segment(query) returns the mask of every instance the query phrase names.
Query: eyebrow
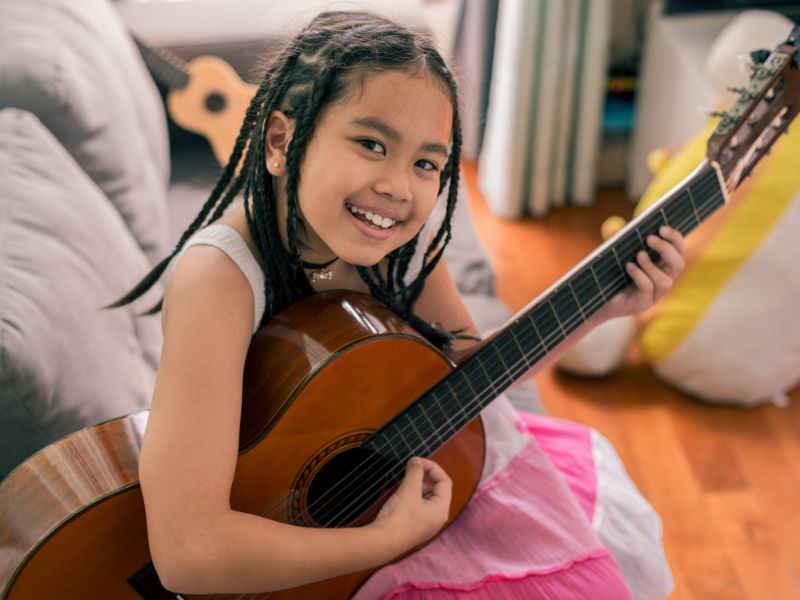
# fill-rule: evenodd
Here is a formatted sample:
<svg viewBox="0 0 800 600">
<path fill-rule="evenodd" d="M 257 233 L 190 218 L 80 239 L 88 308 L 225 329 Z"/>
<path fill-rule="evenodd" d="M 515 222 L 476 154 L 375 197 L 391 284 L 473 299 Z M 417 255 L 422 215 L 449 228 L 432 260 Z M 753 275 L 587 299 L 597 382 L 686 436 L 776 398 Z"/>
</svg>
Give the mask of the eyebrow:
<svg viewBox="0 0 800 600">
<path fill-rule="evenodd" d="M 389 139 L 395 142 L 399 142 L 403 139 L 398 131 L 390 125 L 378 117 L 366 117 L 352 120 L 350 124 L 375 130 L 381 133 Z M 438 153 L 446 156 L 447 152 L 446 147 L 441 144 L 430 142 L 422 143 L 421 150 L 428 152 Z"/>
</svg>

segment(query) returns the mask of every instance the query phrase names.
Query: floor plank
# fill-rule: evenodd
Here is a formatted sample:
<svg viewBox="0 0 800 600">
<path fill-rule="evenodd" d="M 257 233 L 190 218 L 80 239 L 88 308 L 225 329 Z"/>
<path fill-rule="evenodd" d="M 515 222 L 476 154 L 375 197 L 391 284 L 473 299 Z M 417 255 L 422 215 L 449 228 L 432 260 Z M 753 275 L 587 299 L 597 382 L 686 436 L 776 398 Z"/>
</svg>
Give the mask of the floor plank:
<svg viewBox="0 0 800 600">
<path fill-rule="evenodd" d="M 736 599 L 741 600 L 800 600 L 800 387 L 791 393 L 788 407 L 764 406 L 750 410 L 699 403 L 657 379 L 634 346 L 621 370 L 605 378 L 581 379 L 548 369 L 537 378 L 537 386 L 548 413 L 593 426 L 613 443 L 634 482 L 663 518 L 665 548 L 677 584 L 672 600 Z M 541 220 L 506 221 L 490 214 L 477 188 L 476 165 L 464 165 L 470 205 L 478 233 L 487 248 L 496 273 L 498 294 L 513 311 L 518 311 L 600 244 L 600 224 L 610 215 L 628 216 L 633 209 L 621 191 L 601 191 L 594 206 L 588 209 L 566 207 Z"/>
</svg>

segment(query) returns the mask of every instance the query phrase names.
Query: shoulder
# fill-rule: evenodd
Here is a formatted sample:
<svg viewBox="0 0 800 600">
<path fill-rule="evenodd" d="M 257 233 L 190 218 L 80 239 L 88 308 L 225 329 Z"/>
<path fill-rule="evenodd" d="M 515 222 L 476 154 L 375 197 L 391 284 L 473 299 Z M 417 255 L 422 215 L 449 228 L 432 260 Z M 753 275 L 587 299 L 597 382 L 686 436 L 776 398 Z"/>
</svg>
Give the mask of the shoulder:
<svg viewBox="0 0 800 600">
<path fill-rule="evenodd" d="M 198 245 L 188 248 L 178 261 L 170 278 L 164 300 L 162 323 L 166 340 L 171 333 L 200 327 L 204 330 L 241 336 L 240 331 L 249 339 L 252 333 L 254 302 L 251 286 L 243 272 L 225 252 L 213 246 Z"/>
</svg>

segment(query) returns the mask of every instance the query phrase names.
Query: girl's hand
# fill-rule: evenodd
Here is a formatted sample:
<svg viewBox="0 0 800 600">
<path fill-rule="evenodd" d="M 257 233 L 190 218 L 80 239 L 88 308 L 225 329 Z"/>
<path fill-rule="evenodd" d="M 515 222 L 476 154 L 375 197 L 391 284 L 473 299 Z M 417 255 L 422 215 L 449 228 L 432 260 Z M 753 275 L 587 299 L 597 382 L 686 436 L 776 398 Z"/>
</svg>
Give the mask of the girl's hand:
<svg viewBox="0 0 800 600">
<path fill-rule="evenodd" d="M 686 249 L 684 237 L 677 230 L 663 225 L 659 230 L 659 236 L 649 235 L 645 242 L 659 253 L 661 260 L 657 263 L 653 262 L 645 251 L 638 252 L 636 263 L 631 262 L 626 265 L 626 270 L 636 286 L 622 292 L 612 299 L 600 312 L 604 319 L 641 313 L 654 305 L 670 290 L 674 281 L 685 267 L 684 256 Z"/>
<path fill-rule="evenodd" d="M 447 520 L 451 501 L 452 481 L 442 468 L 435 462 L 416 456 L 409 461 L 404 478 L 397 490 L 384 504 L 372 525 L 386 529 L 386 534 L 398 542 L 398 554 L 426 541 L 436 534 Z"/>
</svg>

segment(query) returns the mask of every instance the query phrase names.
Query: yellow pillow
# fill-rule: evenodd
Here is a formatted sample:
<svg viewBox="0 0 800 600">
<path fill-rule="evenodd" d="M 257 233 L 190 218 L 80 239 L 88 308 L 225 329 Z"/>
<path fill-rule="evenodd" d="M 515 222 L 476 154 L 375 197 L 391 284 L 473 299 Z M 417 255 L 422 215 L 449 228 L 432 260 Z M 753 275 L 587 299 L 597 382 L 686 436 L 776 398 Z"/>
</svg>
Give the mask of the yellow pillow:
<svg viewBox="0 0 800 600">
<path fill-rule="evenodd" d="M 709 401 L 753 405 L 768 401 L 781 402 L 787 392 L 800 382 L 800 127 L 795 127 L 775 145 L 771 156 L 762 161 L 754 177 L 737 192 L 728 206 L 722 208 L 688 237 L 687 268 L 668 295 L 655 309 L 641 331 L 641 342 L 645 355 L 660 377 L 686 392 Z M 707 130 L 697 135 L 666 163 L 649 186 L 636 209 L 640 212 L 680 182 L 705 156 L 706 142 L 714 128 L 712 123 Z"/>
</svg>

